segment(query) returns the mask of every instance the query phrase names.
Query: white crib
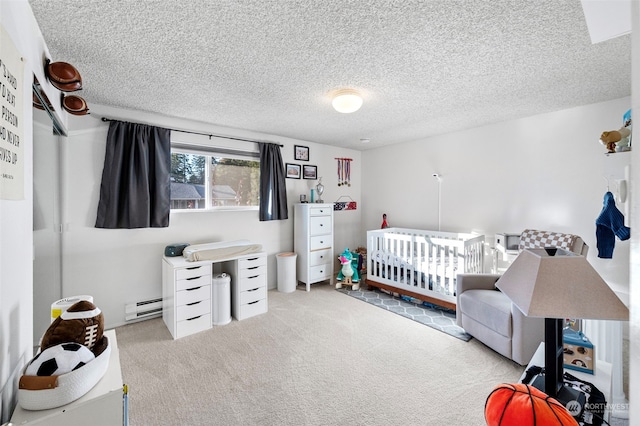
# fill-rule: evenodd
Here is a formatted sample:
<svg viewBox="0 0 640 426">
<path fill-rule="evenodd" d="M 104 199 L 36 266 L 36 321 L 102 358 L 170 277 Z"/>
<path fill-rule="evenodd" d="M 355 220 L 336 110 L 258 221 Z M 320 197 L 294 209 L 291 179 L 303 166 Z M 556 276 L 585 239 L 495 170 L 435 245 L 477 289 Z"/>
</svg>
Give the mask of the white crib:
<svg viewBox="0 0 640 426">
<path fill-rule="evenodd" d="M 371 286 L 449 308 L 455 309 L 455 282 L 457 273 L 483 273 L 484 255 L 484 235 L 479 235 L 399 228 L 388 228 L 367 231 L 367 267 L 366 284 Z"/>
</svg>

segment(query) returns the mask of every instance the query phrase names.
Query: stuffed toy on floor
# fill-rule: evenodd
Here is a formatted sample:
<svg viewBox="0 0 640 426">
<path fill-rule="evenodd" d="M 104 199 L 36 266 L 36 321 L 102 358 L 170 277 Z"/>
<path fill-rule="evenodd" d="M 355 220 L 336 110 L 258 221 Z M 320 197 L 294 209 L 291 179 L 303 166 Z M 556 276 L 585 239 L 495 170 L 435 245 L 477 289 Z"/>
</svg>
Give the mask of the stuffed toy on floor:
<svg viewBox="0 0 640 426">
<path fill-rule="evenodd" d="M 353 290 L 359 290 L 359 277 L 357 267 L 359 256 L 357 253 L 355 258 L 354 256 L 347 247 L 344 252 L 340 254 L 338 258 L 340 261 L 342 266 L 337 278 L 336 289 L 340 289 L 343 284 L 348 285 L 352 285 Z M 355 261 L 356 266 L 352 265 Z"/>
</svg>

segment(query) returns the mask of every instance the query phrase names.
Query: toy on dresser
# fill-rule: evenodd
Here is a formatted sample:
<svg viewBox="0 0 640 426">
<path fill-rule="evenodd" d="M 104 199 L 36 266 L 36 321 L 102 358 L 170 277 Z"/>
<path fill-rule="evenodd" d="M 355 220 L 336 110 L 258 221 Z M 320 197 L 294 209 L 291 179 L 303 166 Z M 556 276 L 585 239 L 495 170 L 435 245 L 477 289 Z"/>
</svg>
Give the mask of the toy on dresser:
<svg viewBox="0 0 640 426">
<path fill-rule="evenodd" d="M 100 309 L 88 300 L 81 300 L 70 307 L 52 322 L 42 338 L 39 352 L 27 365 L 19 381 L 18 402 L 23 409 L 30 410 L 43 410 L 62 406 L 72 402 L 90 391 L 104 375 L 109 365 L 110 349 L 108 338 L 103 335 L 104 327 L 104 319 Z"/>
</svg>

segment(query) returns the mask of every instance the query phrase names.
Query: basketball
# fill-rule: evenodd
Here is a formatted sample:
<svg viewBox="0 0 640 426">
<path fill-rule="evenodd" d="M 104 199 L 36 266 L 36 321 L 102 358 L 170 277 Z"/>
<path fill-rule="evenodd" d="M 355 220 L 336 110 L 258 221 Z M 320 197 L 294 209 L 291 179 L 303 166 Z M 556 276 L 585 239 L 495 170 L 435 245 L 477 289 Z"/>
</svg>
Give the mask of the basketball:
<svg viewBox="0 0 640 426">
<path fill-rule="evenodd" d="M 519 384 L 501 384 L 495 387 L 487 398 L 485 405 L 485 420 L 488 426 L 563 426 L 567 425 L 578 426 L 577 422 L 562 404 L 532 386 L 518 383 Z"/>
</svg>

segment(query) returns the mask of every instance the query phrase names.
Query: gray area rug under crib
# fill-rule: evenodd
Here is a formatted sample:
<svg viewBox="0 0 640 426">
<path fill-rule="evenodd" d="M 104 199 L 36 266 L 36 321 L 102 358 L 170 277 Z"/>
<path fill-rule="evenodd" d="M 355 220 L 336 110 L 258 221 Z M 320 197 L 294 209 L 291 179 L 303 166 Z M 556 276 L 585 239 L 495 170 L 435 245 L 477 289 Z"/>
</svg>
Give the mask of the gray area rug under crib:
<svg viewBox="0 0 640 426">
<path fill-rule="evenodd" d="M 410 319 L 465 341 L 469 341 L 472 337 L 460 327 L 456 325 L 455 318 L 455 312 L 448 309 L 439 307 L 434 305 L 418 304 L 404 299 L 400 297 L 396 297 L 381 291 L 367 290 L 363 289 L 357 290 L 352 290 L 344 287 L 336 290 L 342 293 Z"/>
</svg>

